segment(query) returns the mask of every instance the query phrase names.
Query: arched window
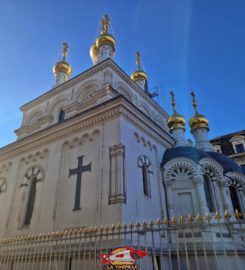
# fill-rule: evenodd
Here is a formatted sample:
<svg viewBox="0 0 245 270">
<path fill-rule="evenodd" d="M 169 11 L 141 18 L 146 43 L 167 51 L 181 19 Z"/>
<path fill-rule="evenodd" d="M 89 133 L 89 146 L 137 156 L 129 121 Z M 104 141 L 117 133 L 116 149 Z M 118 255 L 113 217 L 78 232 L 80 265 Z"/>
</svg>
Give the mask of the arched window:
<svg viewBox="0 0 245 270">
<path fill-rule="evenodd" d="M 229 189 L 230 195 L 233 208 L 234 212 L 237 210 L 241 213 L 242 212 L 239 199 L 237 192 L 237 190 L 235 186 L 231 185 L 230 184 Z"/>
<path fill-rule="evenodd" d="M 19 225 L 22 226 L 29 226 L 31 223 L 34 211 L 35 211 L 34 206 L 35 206 L 36 196 L 38 192 L 38 183 L 44 179 L 44 176 L 42 168 L 38 166 L 34 166 L 30 168 L 29 169 L 25 174 L 25 178 L 23 182 L 20 184 L 20 188 L 23 189 L 23 199 L 24 197 L 23 203 L 23 207 L 21 207 L 21 220 Z"/>
<path fill-rule="evenodd" d="M 212 185 L 211 180 L 209 176 L 205 174 L 203 177 L 204 177 L 204 189 L 207 205 L 210 212 L 215 212 L 215 208 L 214 197 Z"/>
<path fill-rule="evenodd" d="M 138 159 L 138 168 L 139 166 L 142 170 L 143 189 L 144 195 L 149 197 L 151 196 L 150 181 L 150 175 L 148 174 L 153 174 L 151 167 L 151 163 L 148 157 L 144 155 L 140 155 Z"/>
<path fill-rule="evenodd" d="M 30 223 L 32 216 L 34 208 L 35 199 L 36 197 L 36 193 L 37 177 L 34 176 L 31 181 L 30 187 L 28 200 L 27 203 L 26 212 L 25 216 L 24 225 L 30 225 Z"/>
<path fill-rule="evenodd" d="M 60 122 L 64 121 L 65 117 L 65 111 L 62 109 L 59 114 L 58 122 Z"/>
</svg>

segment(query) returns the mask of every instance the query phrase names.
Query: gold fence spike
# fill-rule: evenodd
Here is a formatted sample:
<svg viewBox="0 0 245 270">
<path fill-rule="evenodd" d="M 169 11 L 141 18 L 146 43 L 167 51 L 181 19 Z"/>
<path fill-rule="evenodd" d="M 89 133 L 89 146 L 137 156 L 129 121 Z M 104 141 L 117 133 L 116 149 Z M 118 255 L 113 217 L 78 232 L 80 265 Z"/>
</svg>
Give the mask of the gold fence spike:
<svg viewBox="0 0 245 270">
<path fill-rule="evenodd" d="M 142 225 L 143 228 L 146 229 L 148 225 L 146 221 L 144 221 Z"/>
<path fill-rule="evenodd" d="M 141 225 L 138 221 L 135 226 L 138 231 Z"/>
<path fill-rule="evenodd" d="M 185 223 L 185 218 L 182 216 L 180 216 L 179 222 L 181 223 Z"/>
<path fill-rule="evenodd" d="M 171 220 L 171 223 L 175 225 L 177 222 L 177 220 L 174 216 Z"/>
<path fill-rule="evenodd" d="M 129 226 L 130 229 L 132 230 L 134 227 L 133 223 L 131 222 Z"/>
<path fill-rule="evenodd" d="M 236 219 L 240 219 L 242 215 L 236 208 L 234 215 L 236 218 Z"/>
<path fill-rule="evenodd" d="M 111 230 L 114 231 L 115 229 L 115 227 L 112 223 Z"/>
<path fill-rule="evenodd" d="M 196 221 L 200 223 L 201 221 L 202 223 L 202 218 L 200 214 L 198 213 L 196 217 Z"/>
<path fill-rule="evenodd" d="M 124 224 L 123 227 L 124 231 L 125 230 L 128 228 L 127 224 Z"/>
<path fill-rule="evenodd" d="M 227 210 L 225 210 L 224 214 L 224 218 L 228 220 L 232 217 L 231 216 Z"/>
<path fill-rule="evenodd" d="M 119 223 L 118 222 L 117 229 L 118 230 L 120 231 L 122 229 L 122 225 Z"/>
<path fill-rule="evenodd" d="M 159 227 L 162 223 L 160 219 L 158 219 L 156 223 L 158 226 Z"/>
<path fill-rule="evenodd" d="M 215 218 L 218 222 L 219 221 L 221 220 L 221 216 L 220 213 L 216 212 L 215 214 Z"/>
<path fill-rule="evenodd" d="M 104 231 L 104 229 L 103 225 L 101 225 L 99 230 L 102 232 Z"/>
<path fill-rule="evenodd" d="M 205 219 L 206 221 L 210 222 L 211 220 L 211 216 L 207 213 L 206 212 Z"/>
<path fill-rule="evenodd" d="M 151 228 L 153 228 L 155 224 L 156 223 L 152 220 L 151 220 L 149 225 L 150 225 Z"/>
<path fill-rule="evenodd" d="M 195 220 L 194 219 L 190 213 L 188 216 L 188 219 L 187 219 L 189 223 L 191 223 Z"/>
<path fill-rule="evenodd" d="M 163 224 L 168 225 L 169 223 L 169 221 L 166 217 L 163 221 Z"/>
</svg>

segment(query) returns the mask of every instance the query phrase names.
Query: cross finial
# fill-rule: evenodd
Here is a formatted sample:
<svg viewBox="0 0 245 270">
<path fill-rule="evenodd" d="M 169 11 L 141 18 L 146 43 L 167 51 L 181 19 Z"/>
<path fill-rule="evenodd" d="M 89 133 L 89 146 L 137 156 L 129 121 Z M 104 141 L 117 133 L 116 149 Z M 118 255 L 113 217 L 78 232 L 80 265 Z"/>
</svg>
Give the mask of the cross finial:
<svg viewBox="0 0 245 270">
<path fill-rule="evenodd" d="M 174 93 L 173 91 L 170 91 L 171 99 L 172 108 L 173 110 L 173 114 L 176 114 L 176 104 L 175 100 L 174 96 L 175 98 Z"/>
<path fill-rule="evenodd" d="M 195 114 L 198 114 L 197 107 L 196 97 L 194 92 L 193 91 L 191 92 L 192 98 L 192 103 L 194 110 Z"/>
<path fill-rule="evenodd" d="M 68 55 L 68 49 L 67 51 L 68 47 L 69 47 L 67 42 L 64 42 L 63 45 L 62 56 L 63 54 L 63 61 L 66 61 L 67 53 Z"/>
<path fill-rule="evenodd" d="M 108 32 L 108 31 L 110 20 L 108 15 L 105 15 L 104 18 L 101 19 L 101 26 L 102 26 L 101 30 L 101 34 L 107 34 Z"/>
<path fill-rule="evenodd" d="M 136 64 L 138 68 L 139 71 L 140 69 L 141 61 L 141 57 L 139 51 L 137 51 L 136 54 Z"/>
</svg>

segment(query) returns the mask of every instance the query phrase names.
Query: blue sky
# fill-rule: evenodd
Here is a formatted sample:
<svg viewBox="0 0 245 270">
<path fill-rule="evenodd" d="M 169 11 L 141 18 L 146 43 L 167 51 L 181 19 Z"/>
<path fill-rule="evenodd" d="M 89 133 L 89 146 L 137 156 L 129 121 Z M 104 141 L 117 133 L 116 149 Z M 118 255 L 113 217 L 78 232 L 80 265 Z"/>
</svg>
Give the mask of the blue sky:
<svg viewBox="0 0 245 270">
<path fill-rule="evenodd" d="M 244 104 L 245 92 L 245 15 L 245 0 L 156 0 L 152 1 L 146 0 L 106 0 L 102 1 L 88 0 L 53 1 L 0 0 L 0 31 L 1 35 L 0 50 L 1 65 L 0 70 L 0 98 L 1 102 L 0 111 L 0 147 L 16 140 L 14 130 L 20 127 L 22 115 L 18 108 L 23 104 L 49 90 L 53 82 L 52 66 L 60 57 L 61 45 L 64 40 L 70 44 L 68 61 L 73 67 L 72 77 L 88 69 L 92 65 L 89 54 L 89 48 L 99 33 L 100 26 L 99 21 L 104 14 L 108 14 L 111 19 L 111 30 L 117 41 L 116 55 L 115 62 L 130 75 L 135 68 L 135 51 L 140 50 L 145 69 L 148 73 L 150 90 L 158 86 L 160 96 L 159 101 L 165 110 L 171 112 L 169 97 L 169 92 L 172 88 L 175 93 L 179 112 L 189 119 L 193 113 L 190 94 L 191 90 L 195 90 L 199 105 L 199 111 L 207 116 L 210 122 L 210 138 L 224 134 L 237 131 L 245 128 L 244 122 L 245 108 Z M 188 131 L 187 136 L 191 137 Z"/>
</svg>

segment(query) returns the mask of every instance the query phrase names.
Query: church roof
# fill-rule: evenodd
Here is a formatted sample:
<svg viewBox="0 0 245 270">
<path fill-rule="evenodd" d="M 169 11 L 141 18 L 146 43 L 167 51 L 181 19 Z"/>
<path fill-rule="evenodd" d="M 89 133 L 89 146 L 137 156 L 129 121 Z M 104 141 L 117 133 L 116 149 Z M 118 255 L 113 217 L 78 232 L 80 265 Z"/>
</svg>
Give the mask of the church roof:
<svg viewBox="0 0 245 270">
<path fill-rule="evenodd" d="M 234 161 L 229 157 L 223 154 L 215 152 L 208 152 L 208 155 L 215 160 L 222 166 L 225 171 L 231 171 L 243 173 L 241 167 Z"/>
<path fill-rule="evenodd" d="M 197 162 L 203 158 L 208 156 L 206 153 L 194 147 L 186 146 L 178 146 L 180 147 L 170 148 L 172 149 L 167 149 L 163 156 L 162 162 L 161 165 L 162 166 L 169 161 L 175 158 L 180 157 L 184 157 L 192 160 L 196 162 Z"/>
<path fill-rule="evenodd" d="M 221 165 L 226 172 L 231 171 L 243 173 L 242 170 L 238 164 L 229 157 L 217 152 L 205 152 L 194 147 L 186 146 L 178 146 L 180 147 L 170 148 L 172 149 L 167 149 L 163 156 L 161 167 L 162 167 L 169 161 L 173 159 L 178 157 L 182 157 L 187 158 L 194 161 L 198 163 L 201 159 L 206 157 L 214 159 L 217 162 Z"/>
</svg>

